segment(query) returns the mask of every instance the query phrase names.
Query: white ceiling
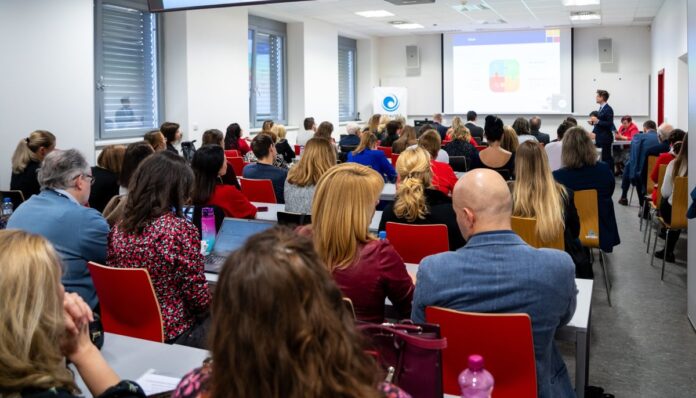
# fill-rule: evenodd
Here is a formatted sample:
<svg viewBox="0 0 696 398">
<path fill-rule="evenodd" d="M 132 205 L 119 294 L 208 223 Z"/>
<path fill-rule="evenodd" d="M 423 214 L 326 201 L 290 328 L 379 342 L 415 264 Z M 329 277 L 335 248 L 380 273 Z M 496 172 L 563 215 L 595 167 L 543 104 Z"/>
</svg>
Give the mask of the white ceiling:
<svg viewBox="0 0 696 398">
<path fill-rule="evenodd" d="M 455 31 L 494 30 L 555 27 L 614 26 L 649 25 L 665 0 L 601 0 L 600 6 L 570 7 L 563 6 L 563 0 L 438 0 L 434 3 L 404 6 L 396 6 L 383 0 L 314 0 L 265 5 L 251 7 L 251 12 L 288 21 L 300 21 L 308 17 L 328 22 L 337 26 L 341 32 L 352 33 L 359 36 L 383 36 L 406 35 Z M 600 22 L 570 22 L 570 11 L 599 11 L 602 18 Z M 367 18 L 356 15 L 355 11 L 386 10 L 396 15 L 392 17 L 376 18 Z M 395 20 L 405 21 L 423 25 L 425 29 L 409 30 L 401 30 L 395 28 L 388 23 Z M 474 5 L 482 4 L 491 9 L 460 13 L 452 7 L 463 4 Z M 484 24 L 479 21 L 492 21 L 500 19 L 506 20 L 505 24 Z"/>
</svg>

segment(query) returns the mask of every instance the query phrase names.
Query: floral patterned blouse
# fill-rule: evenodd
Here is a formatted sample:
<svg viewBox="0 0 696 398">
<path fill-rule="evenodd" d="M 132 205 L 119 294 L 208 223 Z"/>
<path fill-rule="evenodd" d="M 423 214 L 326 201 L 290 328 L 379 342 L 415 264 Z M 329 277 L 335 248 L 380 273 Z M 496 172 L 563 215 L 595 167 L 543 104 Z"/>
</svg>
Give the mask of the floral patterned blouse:
<svg viewBox="0 0 696 398">
<path fill-rule="evenodd" d="M 109 388 L 96 398 L 145 398 L 146 396 L 141 387 L 137 384 L 130 381 L 124 380 Z M 49 389 L 29 389 L 23 390 L 20 394 L 22 398 L 74 398 L 79 397 L 66 389 L 58 388 L 51 388 Z"/>
<path fill-rule="evenodd" d="M 112 267 L 131 268 L 144 268 L 148 270 L 161 309 L 164 327 L 165 340 L 174 340 L 193 326 L 197 317 L 207 313 L 211 302 L 211 296 L 204 273 L 203 257 L 200 252 L 200 243 L 198 229 L 191 223 L 168 212 L 158 218 L 149 222 L 142 234 L 138 235 L 123 232 L 118 223 L 111 231 L 108 238 L 107 265 Z"/>
<path fill-rule="evenodd" d="M 195 369 L 184 376 L 172 395 L 172 398 L 205 398 L 209 397 L 208 384 L 212 372 L 211 363 L 208 361 L 200 368 Z M 384 398 L 411 398 L 411 396 L 393 384 L 382 382 L 378 387 Z"/>
</svg>

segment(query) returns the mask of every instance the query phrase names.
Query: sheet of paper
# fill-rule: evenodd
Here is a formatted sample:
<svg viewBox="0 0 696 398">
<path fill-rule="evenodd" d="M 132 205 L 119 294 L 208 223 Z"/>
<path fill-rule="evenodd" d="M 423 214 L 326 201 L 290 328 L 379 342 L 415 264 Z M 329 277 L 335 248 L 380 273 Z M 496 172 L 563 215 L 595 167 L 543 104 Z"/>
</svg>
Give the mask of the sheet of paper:
<svg viewBox="0 0 696 398">
<path fill-rule="evenodd" d="M 136 382 L 142 387 L 147 396 L 158 394 L 171 391 L 175 389 L 181 380 L 181 378 L 159 375 L 154 372 L 156 371 L 151 369 L 140 377 Z"/>
</svg>

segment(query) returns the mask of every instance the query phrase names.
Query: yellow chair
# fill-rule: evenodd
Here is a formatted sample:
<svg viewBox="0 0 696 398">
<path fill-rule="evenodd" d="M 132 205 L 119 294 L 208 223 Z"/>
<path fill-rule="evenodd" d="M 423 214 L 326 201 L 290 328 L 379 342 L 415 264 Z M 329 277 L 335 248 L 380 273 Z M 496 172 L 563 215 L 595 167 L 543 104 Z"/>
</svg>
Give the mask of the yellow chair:
<svg viewBox="0 0 696 398">
<path fill-rule="evenodd" d="M 648 213 L 648 223 L 646 229 L 648 236 L 646 247 L 646 253 L 649 253 L 650 244 L 652 233 L 653 228 L 657 229 L 657 224 L 653 225 L 653 218 L 654 214 L 656 214 L 661 202 L 662 197 L 661 194 L 661 189 L 665 174 L 667 165 L 663 164 L 664 165 L 660 165 L 658 173 L 658 182 L 655 188 L 657 190 L 656 199 L 656 203 L 652 203 L 652 197 L 650 200 L 650 210 Z M 645 231 L 644 233 L 644 242 L 645 240 Z M 656 230 L 656 235 L 658 233 Z M 642 223 L 642 217 L 641 220 Z"/>
<path fill-rule="evenodd" d="M 686 215 L 688 206 L 688 177 L 676 177 L 674 184 L 674 189 L 672 197 L 672 216 L 671 223 L 667 224 L 662 217 L 658 217 L 659 224 L 665 228 L 666 228 L 665 247 L 664 246 L 665 253 L 662 260 L 661 280 L 664 279 L 666 248 L 666 243 L 669 237 L 671 231 L 686 229 L 688 224 Z M 651 261 L 651 266 L 653 265 L 657 240 L 657 236 L 653 245 L 653 251 Z"/>
<path fill-rule="evenodd" d="M 647 163 L 647 174 L 645 177 L 646 197 L 651 194 L 654 186 L 649 176 L 652 171 L 657 160 L 657 156 L 652 155 L 648 156 Z M 640 208 L 641 211 L 645 210 L 646 202 L 645 204 L 645 200 Z M 629 205 L 631 204 L 633 193 L 633 188 L 631 194 L 631 198 L 629 201 Z M 642 227 L 642 217 L 640 226 Z"/>
<path fill-rule="evenodd" d="M 597 249 L 599 253 L 599 260 L 604 276 L 608 302 L 611 307 L 610 291 L 612 287 L 607 268 L 607 262 L 599 243 L 599 237 L 598 204 L 597 191 L 593 189 L 591 190 L 585 190 L 575 191 L 574 196 L 574 202 L 577 209 L 580 222 L 580 240 L 582 245 L 590 249 L 591 254 L 593 249 Z"/>
<path fill-rule="evenodd" d="M 561 250 L 565 250 L 564 245 L 564 239 L 563 230 L 558 237 L 551 242 L 543 242 L 536 234 L 536 218 L 528 218 L 512 216 L 511 218 L 512 230 L 523 239 L 526 243 L 535 248 L 549 248 Z"/>
</svg>

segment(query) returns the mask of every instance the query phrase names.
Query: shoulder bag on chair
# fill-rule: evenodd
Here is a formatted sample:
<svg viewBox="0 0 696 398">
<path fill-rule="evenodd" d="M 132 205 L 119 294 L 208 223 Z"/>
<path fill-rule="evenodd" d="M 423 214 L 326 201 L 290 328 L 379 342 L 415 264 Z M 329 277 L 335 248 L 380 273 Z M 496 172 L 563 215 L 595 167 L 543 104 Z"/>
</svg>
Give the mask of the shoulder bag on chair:
<svg viewBox="0 0 696 398">
<path fill-rule="evenodd" d="M 439 398 L 443 397 L 442 376 L 442 359 L 441 352 L 447 345 L 446 338 L 441 338 L 439 325 L 427 324 L 383 324 L 364 324 L 357 327 L 366 336 L 374 353 L 380 364 L 387 372 L 387 381 L 395 384 L 415 398 Z"/>
</svg>

